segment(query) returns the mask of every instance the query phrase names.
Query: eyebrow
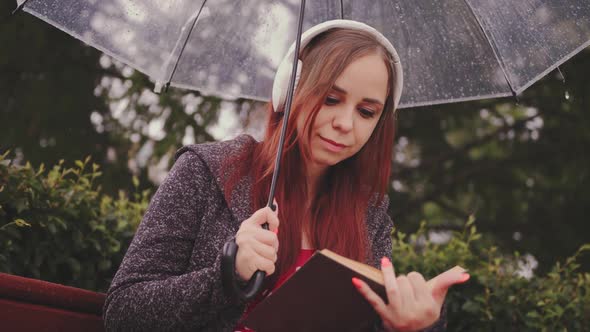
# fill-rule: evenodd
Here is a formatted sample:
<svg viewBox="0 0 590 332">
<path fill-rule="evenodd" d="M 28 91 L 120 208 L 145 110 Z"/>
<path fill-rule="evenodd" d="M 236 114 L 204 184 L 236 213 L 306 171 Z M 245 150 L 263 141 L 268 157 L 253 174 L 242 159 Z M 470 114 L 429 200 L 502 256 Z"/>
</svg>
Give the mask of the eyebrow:
<svg viewBox="0 0 590 332">
<path fill-rule="evenodd" d="M 371 103 L 374 103 L 383 106 L 383 103 L 380 101 L 376 99 L 370 98 L 363 98 L 363 101 Z M 347 91 L 338 86 L 334 84 L 332 88 L 337 91 L 344 94 L 347 94 Z"/>
</svg>

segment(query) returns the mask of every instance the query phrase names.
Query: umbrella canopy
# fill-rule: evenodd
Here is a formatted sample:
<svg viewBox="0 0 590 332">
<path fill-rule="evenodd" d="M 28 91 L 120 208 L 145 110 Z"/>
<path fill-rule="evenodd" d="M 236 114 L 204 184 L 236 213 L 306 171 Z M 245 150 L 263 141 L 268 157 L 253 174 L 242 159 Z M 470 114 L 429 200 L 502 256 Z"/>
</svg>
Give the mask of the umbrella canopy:
<svg viewBox="0 0 590 332">
<path fill-rule="evenodd" d="M 590 44 L 590 0 L 439 0 L 433 1 L 397 0 L 348 1 L 316 0 L 306 4 L 303 29 L 327 20 L 343 18 L 362 21 L 380 30 L 397 48 L 404 70 L 404 91 L 399 108 L 463 101 L 518 94 L 546 74 Z M 18 0 L 24 10 L 48 22 L 90 45 L 148 75 L 156 82 L 156 90 L 167 84 L 224 96 L 266 100 L 270 98 L 275 70 L 296 35 L 299 6 L 299 0 L 245 0 L 172 0 L 164 2 L 153 0 L 27 0 Z"/>
</svg>

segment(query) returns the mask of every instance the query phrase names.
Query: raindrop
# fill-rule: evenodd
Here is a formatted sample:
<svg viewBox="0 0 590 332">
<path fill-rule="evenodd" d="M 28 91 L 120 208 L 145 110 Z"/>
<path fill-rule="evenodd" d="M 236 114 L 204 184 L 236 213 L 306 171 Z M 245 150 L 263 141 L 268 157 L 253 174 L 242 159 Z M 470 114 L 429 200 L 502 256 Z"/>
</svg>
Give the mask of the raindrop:
<svg viewBox="0 0 590 332">
<path fill-rule="evenodd" d="M 514 232 L 513 235 L 513 239 L 517 241 L 520 241 L 522 238 L 522 234 L 519 232 Z"/>
<path fill-rule="evenodd" d="M 534 186 L 535 182 L 533 178 L 527 178 L 526 183 L 527 187 L 531 188 L 532 187 Z"/>
<path fill-rule="evenodd" d="M 564 96 L 566 101 L 567 99 L 568 101 L 570 100 L 570 96 L 569 91 L 566 90 Z"/>
</svg>

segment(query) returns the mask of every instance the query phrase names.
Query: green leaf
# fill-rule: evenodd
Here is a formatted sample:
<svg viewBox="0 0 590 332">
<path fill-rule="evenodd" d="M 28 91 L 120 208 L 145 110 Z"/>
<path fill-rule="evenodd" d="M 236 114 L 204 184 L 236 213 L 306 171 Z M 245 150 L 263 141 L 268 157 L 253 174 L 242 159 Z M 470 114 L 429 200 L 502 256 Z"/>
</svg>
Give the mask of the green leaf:
<svg viewBox="0 0 590 332">
<path fill-rule="evenodd" d="M 578 249 L 578 252 L 587 251 L 589 251 L 590 249 L 590 243 L 587 243 L 583 245 Z"/>
<path fill-rule="evenodd" d="M 31 224 L 22 219 L 15 219 L 14 222 L 18 227 L 31 227 Z"/>
</svg>

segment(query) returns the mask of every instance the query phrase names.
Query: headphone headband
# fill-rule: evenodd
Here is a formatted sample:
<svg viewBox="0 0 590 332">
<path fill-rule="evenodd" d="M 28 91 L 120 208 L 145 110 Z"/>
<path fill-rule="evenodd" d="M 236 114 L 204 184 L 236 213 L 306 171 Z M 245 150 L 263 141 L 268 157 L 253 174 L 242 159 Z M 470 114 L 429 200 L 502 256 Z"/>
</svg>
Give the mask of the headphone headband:
<svg viewBox="0 0 590 332">
<path fill-rule="evenodd" d="M 394 86 L 394 110 L 397 109 L 401 96 L 403 85 L 403 73 L 400 60 L 397 52 L 389 40 L 374 28 L 366 24 L 357 21 L 349 20 L 329 20 L 314 26 L 304 32 L 301 37 L 300 49 L 303 50 L 314 37 L 328 30 L 335 28 L 345 28 L 363 31 L 367 32 L 374 36 L 381 45 L 384 46 L 391 55 L 393 60 L 392 64 L 394 77 L 392 79 Z M 288 85 L 293 64 L 292 63 L 293 55 L 295 48 L 295 43 L 293 43 L 279 65 L 274 79 L 272 95 L 273 108 L 276 113 L 281 110 L 286 98 Z M 298 64 L 297 73 L 295 81 L 295 88 L 296 88 L 300 77 L 302 65 L 302 61 L 298 59 Z"/>
</svg>

